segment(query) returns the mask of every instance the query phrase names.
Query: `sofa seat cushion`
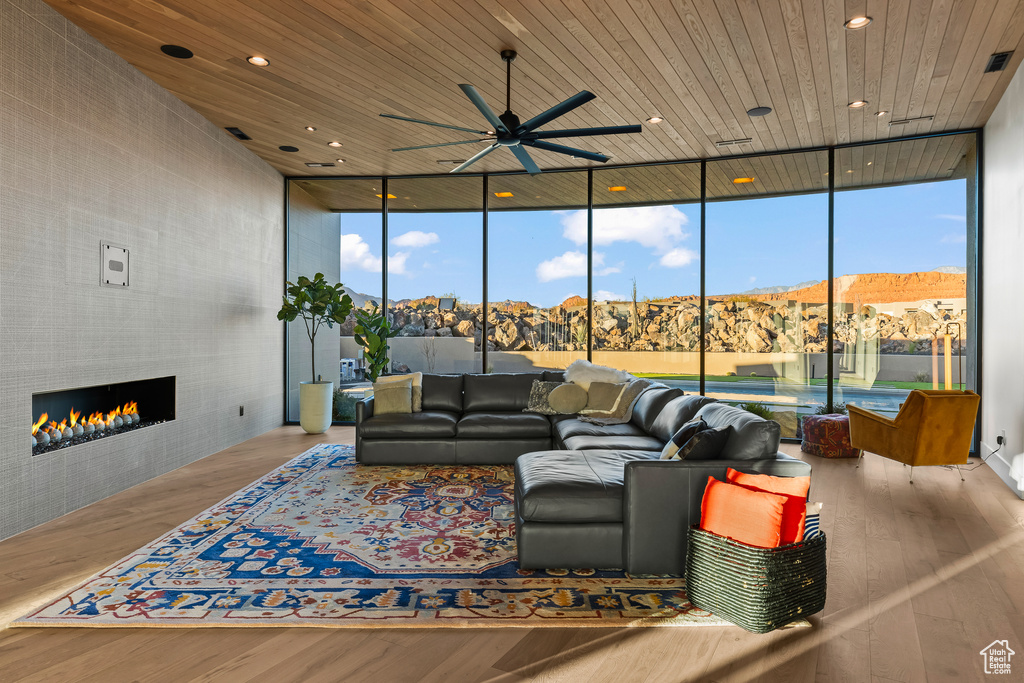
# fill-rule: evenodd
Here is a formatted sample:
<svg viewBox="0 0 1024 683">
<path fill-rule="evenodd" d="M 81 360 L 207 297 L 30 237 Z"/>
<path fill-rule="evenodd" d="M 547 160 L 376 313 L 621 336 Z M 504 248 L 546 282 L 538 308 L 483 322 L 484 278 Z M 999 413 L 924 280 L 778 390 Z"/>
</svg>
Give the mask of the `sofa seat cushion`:
<svg viewBox="0 0 1024 683">
<path fill-rule="evenodd" d="M 545 415 L 515 411 L 488 411 L 486 412 L 467 413 L 458 421 L 456 435 L 461 438 L 496 440 L 506 438 L 546 438 L 551 436 L 551 423 Z"/>
<path fill-rule="evenodd" d="M 565 439 L 575 436 L 600 436 L 604 435 L 625 436 L 646 436 L 642 429 L 631 423 L 602 426 L 583 421 L 577 418 L 570 417 L 569 419 L 561 420 L 554 423 L 554 429 L 560 438 Z"/>
<path fill-rule="evenodd" d="M 567 438 L 563 442 L 567 450 L 585 450 L 602 449 L 654 451 L 657 457 L 664 447 L 665 443 L 651 436 L 625 435 L 580 435 Z"/>
<path fill-rule="evenodd" d="M 528 522 L 570 523 L 619 522 L 623 520 L 623 500 L 625 465 L 630 461 L 650 459 L 650 455 L 644 452 L 601 451 L 544 451 L 524 454 L 517 459 L 515 466 L 515 493 L 519 517 Z"/>
<path fill-rule="evenodd" d="M 456 413 L 441 411 L 422 411 L 414 413 L 375 415 L 362 422 L 359 427 L 361 437 L 370 439 L 409 438 L 419 437 L 428 438 L 451 438 L 456 436 L 456 426 L 459 418 Z"/>
</svg>

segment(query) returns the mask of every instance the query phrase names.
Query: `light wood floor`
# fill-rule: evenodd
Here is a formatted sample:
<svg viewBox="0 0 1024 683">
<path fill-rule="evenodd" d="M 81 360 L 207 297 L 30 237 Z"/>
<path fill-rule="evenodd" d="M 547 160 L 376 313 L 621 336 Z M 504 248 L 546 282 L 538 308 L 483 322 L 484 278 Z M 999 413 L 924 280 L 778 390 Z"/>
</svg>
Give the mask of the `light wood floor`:
<svg viewBox="0 0 1024 683">
<path fill-rule="evenodd" d="M 822 522 L 829 539 L 828 601 L 824 613 L 811 618 L 814 627 L 753 636 L 737 628 L 351 630 L 302 628 L 196 629 L 116 629 L 4 628 L 10 620 L 71 587 L 318 442 L 352 443 L 352 428 L 333 428 L 327 435 L 307 436 L 297 427 L 283 427 L 0 543 L 0 681 L 510 681 L 819 681 L 984 681 L 980 650 L 995 639 L 1007 639 L 1018 655 L 1013 664 L 1017 681 L 1024 672 L 1024 504 L 984 465 L 966 475 L 966 484 L 945 468 L 918 469 L 912 486 L 903 467 L 869 454 L 859 471 L 852 461 L 828 461 L 813 457 L 812 499 L 826 501 Z M 797 456 L 799 447 L 786 445 L 783 450 Z"/>
</svg>

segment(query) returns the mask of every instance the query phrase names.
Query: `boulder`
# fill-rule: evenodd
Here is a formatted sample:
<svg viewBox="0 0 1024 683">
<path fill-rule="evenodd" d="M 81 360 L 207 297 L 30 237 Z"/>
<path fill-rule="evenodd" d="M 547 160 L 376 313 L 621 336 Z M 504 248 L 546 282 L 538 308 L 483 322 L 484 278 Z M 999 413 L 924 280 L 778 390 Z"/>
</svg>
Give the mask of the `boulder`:
<svg viewBox="0 0 1024 683">
<path fill-rule="evenodd" d="M 456 337 L 473 337 L 476 331 L 476 327 L 472 321 L 468 320 L 464 320 L 456 324 L 451 333 Z"/>
</svg>

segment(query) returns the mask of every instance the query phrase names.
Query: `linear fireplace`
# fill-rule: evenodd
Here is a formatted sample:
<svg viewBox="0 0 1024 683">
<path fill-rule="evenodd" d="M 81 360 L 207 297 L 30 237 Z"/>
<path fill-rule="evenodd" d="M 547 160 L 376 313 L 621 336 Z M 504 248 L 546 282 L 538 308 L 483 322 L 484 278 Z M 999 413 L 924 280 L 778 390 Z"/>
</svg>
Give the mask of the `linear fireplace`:
<svg viewBox="0 0 1024 683">
<path fill-rule="evenodd" d="M 175 376 L 158 378 L 32 394 L 32 454 L 37 455 L 125 433 L 175 419 Z"/>
</svg>

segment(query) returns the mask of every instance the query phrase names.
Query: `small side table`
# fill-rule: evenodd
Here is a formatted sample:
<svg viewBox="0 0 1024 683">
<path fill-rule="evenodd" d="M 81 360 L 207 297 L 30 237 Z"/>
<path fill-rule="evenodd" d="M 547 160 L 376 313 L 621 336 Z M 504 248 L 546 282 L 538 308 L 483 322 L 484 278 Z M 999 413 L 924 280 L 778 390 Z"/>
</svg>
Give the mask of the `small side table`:
<svg viewBox="0 0 1024 683">
<path fill-rule="evenodd" d="M 860 450 L 853 448 L 850 438 L 849 419 L 847 415 L 837 414 L 826 414 L 824 415 L 809 415 L 803 418 L 801 451 L 826 458 L 856 458 L 860 456 Z"/>
</svg>

